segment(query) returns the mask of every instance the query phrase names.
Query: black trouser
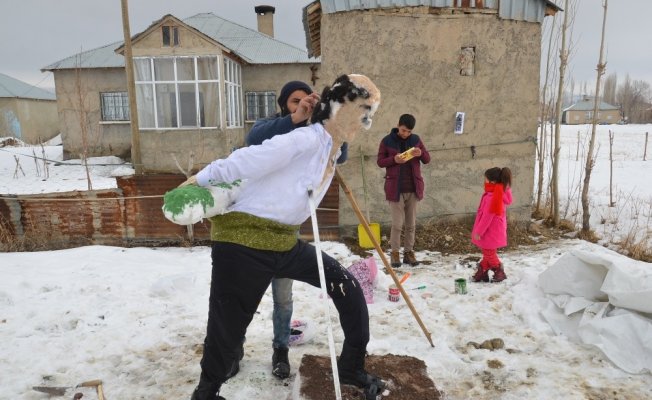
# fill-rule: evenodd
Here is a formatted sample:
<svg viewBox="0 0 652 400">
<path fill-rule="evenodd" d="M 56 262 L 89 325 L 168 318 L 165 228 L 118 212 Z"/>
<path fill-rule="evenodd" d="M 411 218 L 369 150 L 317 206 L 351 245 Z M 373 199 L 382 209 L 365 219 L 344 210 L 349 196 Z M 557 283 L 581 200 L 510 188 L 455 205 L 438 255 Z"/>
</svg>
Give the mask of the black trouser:
<svg viewBox="0 0 652 400">
<path fill-rule="evenodd" d="M 273 278 L 289 278 L 320 287 L 319 275 L 315 248 L 300 239 L 291 250 L 284 252 L 258 250 L 236 244 L 224 242 L 214 242 L 212 246 L 212 279 L 210 292 L 208 321 L 203 356 L 201 362 L 202 376 L 212 382 L 223 383 L 232 367 L 239 357 L 238 351 L 247 328 L 268 286 Z M 333 258 L 322 252 L 327 291 L 339 313 L 340 321 L 345 337 L 344 345 L 365 349 L 369 339 L 369 326 L 367 305 L 362 291 L 356 279 Z"/>
</svg>

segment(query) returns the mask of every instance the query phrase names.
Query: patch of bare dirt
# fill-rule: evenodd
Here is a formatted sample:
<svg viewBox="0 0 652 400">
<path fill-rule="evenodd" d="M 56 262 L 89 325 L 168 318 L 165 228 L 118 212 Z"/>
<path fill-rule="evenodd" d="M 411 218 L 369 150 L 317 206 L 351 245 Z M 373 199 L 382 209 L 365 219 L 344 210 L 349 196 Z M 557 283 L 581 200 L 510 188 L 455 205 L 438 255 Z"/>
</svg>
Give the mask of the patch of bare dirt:
<svg viewBox="0 0 652 400">
<path fill-rule="evenodd" d="M 419 251 L 427 250 L 439 252 L 445 255 L 454 254 L 460 254 L 479 253 L 479 249 L 471 243 L 470 237 L 473 223 L 469 222 L 430 222 L 417 226 L 414 250 Z M 550 227 L 544 223 L 532 222 L 528 225 L 512 223 L 508 224 L 508 243 L 507 250 L 514 249 L 524 246 L 532 245 L 559 238 L 564 232 Z M 343 242 L 350 248 L 353 253 L 367 258 L 372 250 L 360 247 L 357 237 L 342 237 Z M 381 247 L 388 255 L 389 249 L 389 227 L 385 226 L 381 232 Z"/>
<path fill-rule="evenodd" d="M 413 357 L 389 354 L 382 356 L 367 356 L 365 366 L 367 371 L 376 375 L 387 382 L 387 387 L 382 399 L 393 400 L 439 400 L 441 396 L 434 383 L 428 376 L 425 363 L 421 360 Z M 299 370 L 301 381 L 300 394 L 306 400 L 330 400 L 335 398 L 330 358 L 325 356 L 306 355 L 303 356 Z M 342 400 L 364 400 L 365 396 L 360 388 L 348 385 L 341 385 Z"/>
</svg>

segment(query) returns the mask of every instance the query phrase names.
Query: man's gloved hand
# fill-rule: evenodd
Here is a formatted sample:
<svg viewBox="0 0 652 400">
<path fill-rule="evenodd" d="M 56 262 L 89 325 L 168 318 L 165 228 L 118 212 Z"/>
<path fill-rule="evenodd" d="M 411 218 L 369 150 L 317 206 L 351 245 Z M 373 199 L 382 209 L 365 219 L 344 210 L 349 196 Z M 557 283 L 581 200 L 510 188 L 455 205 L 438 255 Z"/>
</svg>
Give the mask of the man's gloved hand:
<svg viewBox="0 0 652 400">
<path fill-rule="evenodd" d="M 190 185 L 197 185 L 197 180 L 196 175 L 194 175 L 192 176 L 178 186 L 178 187 L 182 187 Z"/>
</svg>

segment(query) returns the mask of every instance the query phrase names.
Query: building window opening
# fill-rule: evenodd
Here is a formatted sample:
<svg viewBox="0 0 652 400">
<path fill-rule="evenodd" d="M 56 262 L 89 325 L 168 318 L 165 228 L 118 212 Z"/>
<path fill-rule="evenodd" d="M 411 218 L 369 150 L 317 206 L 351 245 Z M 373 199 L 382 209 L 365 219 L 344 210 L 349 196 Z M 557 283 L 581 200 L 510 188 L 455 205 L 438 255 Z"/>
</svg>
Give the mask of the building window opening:
<svg viewBox="0 0 652 400">
<path fill-rule="evenodd" d="M 252 121 L 273 116 L 276 112 L 276 94 L 272 91 L 266 91 L 264 92 L 248 92 L 245 94 L 247 107 L 246 120 L 248 121 Z"/>
<path fill-rule="evenodd" d="M 173 46 L 175 47 L 179 45 L 179 36 L 178 27 L 174 26 L 162 26 L 162 34 L 163 46 L 168 47 Z"/>
</svg>

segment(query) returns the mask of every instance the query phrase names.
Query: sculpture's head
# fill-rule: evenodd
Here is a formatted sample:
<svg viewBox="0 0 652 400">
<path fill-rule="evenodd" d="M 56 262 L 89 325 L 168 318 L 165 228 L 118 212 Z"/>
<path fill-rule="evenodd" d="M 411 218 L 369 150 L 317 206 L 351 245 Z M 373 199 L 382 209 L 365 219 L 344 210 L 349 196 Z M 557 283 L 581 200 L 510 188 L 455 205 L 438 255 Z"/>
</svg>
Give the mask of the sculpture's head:
<svg viewBox="0 0 652 400">
<path fill-rule="evenodd" d="M 372 118 L 380 103 L 380 92 L 373 82 L 364 75 L 352 74 L 348 75 L 342 75 L 336 79 L 333 85 L 324 89 L 321 95 L 321 101 L 313 113 L 311 123 L 321 123 L 337 142 L 351 142 L 361 128 L 370 129 L 372 122 Z"/>
</svg>

